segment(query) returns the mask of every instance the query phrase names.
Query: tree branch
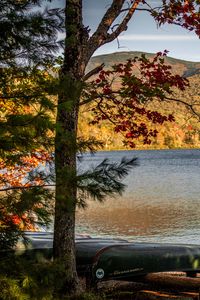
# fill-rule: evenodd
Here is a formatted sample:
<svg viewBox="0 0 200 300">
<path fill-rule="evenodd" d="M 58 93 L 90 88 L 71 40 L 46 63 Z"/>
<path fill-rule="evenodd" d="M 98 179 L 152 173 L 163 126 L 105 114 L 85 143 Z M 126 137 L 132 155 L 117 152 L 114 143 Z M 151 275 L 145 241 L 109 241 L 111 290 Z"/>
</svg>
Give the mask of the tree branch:
<svg viewBox="0 0 200 300">
<path fill-rule="evenodd" d="M 182 100 L 175 98 L 170 98 L 166 97 L 164 98 L 168 101 L 174 101 L 182 104 L 189 108 L 195 116 L 197 116 L 200 121 L 200 113 L 199 113 L 194 109 L 194 105 L 200 105 L 200 104 L 190 104 Z"/>
<path fill-rule="evenodd" d="M 31 188 L 35 188 L 48 187 L 55 187 L 55 183 L 54 185 L 52 184 L 48 184 L 50 185 L 42 185 L 26 186 L 17 186 L 11 187 L 0 189 L 0 192 L 3 192 L 11 190 L 22 190 Z"/>
<path fill-rule="evenodd" d="M 127 13 L 123 20 L 119 25 L 115 31 L 114 31 L 110 34 L 108 34 L 106 39 L 105 42 L 106 43 L 110 42 L 117 38 L 119 35 L 121 33 L 127 29 L 127 25 L 129 21 L 134 13 L 137 7 L 141 1 L 139 0 L 135 0 L 135 1 L 130 8 Z"/>
<path fill-rule="evenodd" d="M 97 41 L 101 42 L 98 40 L 105 37 L 103 36 L 106 36 L 108 31 L 115 20 L 119 15 L 121 12 L 121 10 L 125 1 L 126 0 L 113 0 L 112 4 L 111 5 L 104 15 L 97 29 L 91 37 L 89 41 L 89 43 L 91 43 L 97 40 Z"/>
<path fill-rule="evenodd" d="M 105 65 L 103 62 L 102 64 L 96 67 L 90 71 L 83 77 L 83 81 L 87 81 L 90 77 L 96 74 L 100 71 L 102 70 Z"/>
<path fill-rule="evenodd" d="M 91 37 L 90 36 L 88 47 L 88 55 L 92 55 L 96 49 L 103 45 L 112 41 L 116 38 L 119 34 L 127 29 L 127 25 L 129 21 L 134 13 L 141 0 L 135 0 L 130 7 L 126 15 L 115 31 L 110 34 L 108 32 L 111 28 L 111 26 L 113 23 L 121 13 L 125 0 L 113 0 L 112 4 L 111 5 L 104 15 L 97 29 Z"/>
</svg>

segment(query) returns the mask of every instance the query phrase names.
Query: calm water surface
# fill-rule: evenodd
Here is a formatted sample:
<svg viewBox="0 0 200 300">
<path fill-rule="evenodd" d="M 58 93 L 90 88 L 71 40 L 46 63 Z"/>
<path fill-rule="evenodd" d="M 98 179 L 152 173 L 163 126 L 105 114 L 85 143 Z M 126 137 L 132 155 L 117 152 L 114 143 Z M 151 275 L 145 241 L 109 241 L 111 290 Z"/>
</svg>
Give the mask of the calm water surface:
<svg viewBox="0 0 200 300">
<path fill-rule="evenodd" d="M 103 204 L 95 202 L 89 202 L 87 210 L 79 210 L 77 214 L 77 233 L 86 233 L 94 236 L 101 235 L 115 237 L 122 237 L 137 241 L 151 241 L 170 242 L 191 243 L 200 244 L 200 150 L 154 150 L 150 151 L 123 151 L 99 152 L 93 156 L 88 154 L 84 156 L 84 160 L 78 167 L 84 169 L 91 165 L 99 164 L 104 158 L 108 158 L 113 161 L 119 161 L 123 156 L 130 157 L 138 157 L 139 166 L 134 167 L 129 175 L 124 182 L 128 185 L 122 197 L 108 198 Z"/>
</svg>

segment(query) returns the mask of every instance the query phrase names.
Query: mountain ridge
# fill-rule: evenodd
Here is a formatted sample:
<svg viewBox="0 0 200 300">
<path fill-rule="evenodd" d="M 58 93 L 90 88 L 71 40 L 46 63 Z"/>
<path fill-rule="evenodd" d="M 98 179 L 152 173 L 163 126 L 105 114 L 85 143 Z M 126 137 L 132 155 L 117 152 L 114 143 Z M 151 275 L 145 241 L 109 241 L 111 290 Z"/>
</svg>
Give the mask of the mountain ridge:
<svg viewBox="0 0 200 300">
<path fill-rule="evenodd" d="M 153 57 L 156 53 L 151 53 L 139 51 L 124 51 L 120 52 L 116 52 L 108 54 L 93 56 L 89 62 L 88 67 L 88 71 L 103 63 L 105 64 L 105 69 L 109 68 L 113 65 L 118 63 L 122 63 L 126 61 L 128 59 L 136 57 L 134 56 L 139 56 L 142 54 L 144 54 L 149 58 Z M 171 65 L 174 72 L 177 71 L 178 74 L 183 76 L 186 77 L 192 76 L 196 74 L 200 74 L 200 62 L 189 61 L 175 58 L 168 56 L 165 59 L 166 63 Z"/>
</svg>

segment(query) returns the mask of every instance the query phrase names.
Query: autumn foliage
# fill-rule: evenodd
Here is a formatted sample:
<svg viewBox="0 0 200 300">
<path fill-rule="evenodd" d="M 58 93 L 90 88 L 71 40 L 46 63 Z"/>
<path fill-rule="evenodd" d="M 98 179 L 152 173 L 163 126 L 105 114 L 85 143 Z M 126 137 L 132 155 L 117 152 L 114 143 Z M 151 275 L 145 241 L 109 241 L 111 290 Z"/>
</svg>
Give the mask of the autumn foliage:
<svg viewBox="0 0 200 300">
<path fill-rule="evenodd" d="M 21 231 L 28 230 L 34 230 L 38 229 L 38 225 L 49 222 L 49 214 L 53 206 L 53 202 L 51 202 L 51 192 L 40 190 L 40 187 L 45 186 L 46 181 L 42 172 L 40 173 L 35 170 L 43 166 L 43 167 L 52 162 L 52 155 L 42 149 L 40 151 L 32 153 L 19 159 L 18 163 L 9 163 L 6 161 L 0 160 L 0 166 L 1 170 L 0 177 L 0 188 L 1 192 L 0 211 L 0 228 L 8 238 L 9 243 L 5 243 L 5 239 L 3 239 L 3 245 L 0 237 L 0 246 L 2 247 L 12 245 L 12 243 Z M 45 198 L 49 192 L 49 201 Z"/>
<path fill-rule="evenodd" d="M 199 37 L 200 35 L 200 3 L 198 0 L 194 1 L 188 0 L 181 0 L 177 1 L 167 0 L 163 0 L 163 5 L 159 9 L 155 9 L 152 13 L 153 16 L 160 26 L 166 23 L 179 25 L 180 26 L 190 31 L 194 31 Z"/>
<path fill-rule="evenodd" d="M 40 165 L 44 165 L 49 162 L 52 161 L 52 156 L 47 152 L 43 150 L 39 150 L 38 152 L 31 153 L 28 155 L 21 158 L 20 157 L 20 161 L 18 164 L 10 165 L 6 164 L 6 162 L 2 160 L 0 163 L 0 169 L 4 171 L 0 174 L 0 188 L 6 187 L 5 188 L 5 189 L 9 187 L 11 188 L 30 187 L 44 184 L 44 182 L 41 177 L 37 175 L 32 178 L 31 183 L 28 179 L 28 176 L 26 176 Z"/>
<path fill-rule="evenodd" d="M 112 122 L 116 133 L 121 133 L 124 137 L 124 143 L 129 145 L 133 149 L 135 146 L 134 139 L 138 139 L 142 140 L 144 144 L 150 144 L 152 139 L 156 137 L 158 132 L 154 128 L 156 124 L 162 125 L 165 122 L 170 122 L 174 121 L 174 116 L 170 114 L 166 115 L 160 113 L 156 110 L 151 110 L 146 107 L 148 103 L 156 99 L 162 102 L 169 98 L 173 91 L 173 87 L 183 91 L 189 84 L 188 80 L 172 73 L 171 66 L 165 64 L 164 58 L 167 54 L 167 50 L 162 53 L 158 52 L 152 60 L 143 55 L 140 57 L 136 57 L 132 60 L 128 60 L 125 64 L 114 65 L 111 70 L 101 70 L 97 78 L 90 83 L 90 96 L 93 100 L 92 109 L 95 118 L 90 123 L 96 124 L 105 120 Z"/>
</svg>

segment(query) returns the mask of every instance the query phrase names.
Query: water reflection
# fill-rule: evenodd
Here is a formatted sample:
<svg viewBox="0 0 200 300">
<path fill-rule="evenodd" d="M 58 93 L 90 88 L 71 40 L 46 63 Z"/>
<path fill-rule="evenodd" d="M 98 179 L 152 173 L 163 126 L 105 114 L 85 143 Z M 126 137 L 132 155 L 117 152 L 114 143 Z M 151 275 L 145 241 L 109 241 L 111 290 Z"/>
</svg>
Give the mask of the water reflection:
<svg viewBox="0 0 200 300">
<path fill-rule="evenodd" d="M 199 199 L 200 191 L 200 150 L 180 150 L 178 151 L 143 151 L 136 153 L 140 160 L 140 166 L 134 169 L 126 180 L 128 187 L 123 198 L 109 199 L 103 204 L 90 202 L 87 210 L 77 212 L 77 232 L 86 232 L 93 235 L 102 235 L 128 237 L 128 239 L 154 241 L 167 241 L 187 243 L 200 243 L 200 203 Z M 111 153 L 101 153 L 93 158 L 87 158 L 88 161 L 97 163 L 101 160 L 103 155 L 111 155 Z M 115 152 L 111 156 L 113 160 L 119 160 L 124 154 L 133 155 L 133 153 Z"/>
<path fill-rule="evenodd" d="M 200 208 L 198 204 L 192 204 L 192 208 L 187 205 L 179 205 L 179 203 L 170 204 L 168 203 L 164 205 L 160 204 L 156 205 L 150 204 L 137 205 L 135 206 L 131 203 L 130 207 L 122 201 L 118 201 L 108 200 L 109 204 L 104 206 L 98 204 L 94 205 L 91 205 L 87 211 L 79 211 L 78 216 L 78 222 L 81 226 L 88 227 L 94 231 L 111 234 L 117 234 L 130 236 L 139 235 L 146 235 L 157 234 L 163 231 L 168 231 L 171 233 L 181 228 L 185 229 L 200 225 L 199 222 Z M 115 205 L 117 201 L 119 206 Z"/>
</svg>

